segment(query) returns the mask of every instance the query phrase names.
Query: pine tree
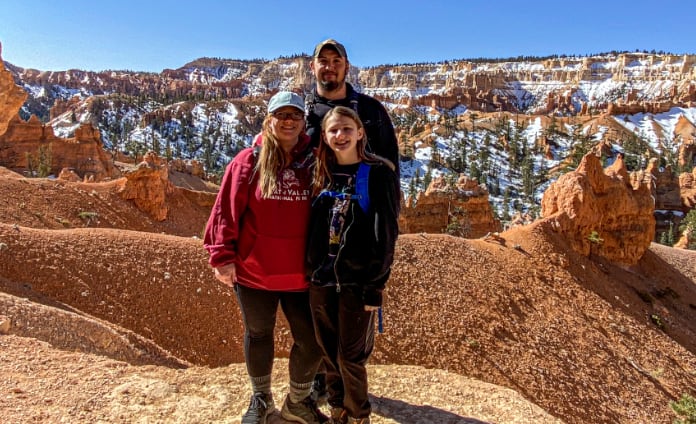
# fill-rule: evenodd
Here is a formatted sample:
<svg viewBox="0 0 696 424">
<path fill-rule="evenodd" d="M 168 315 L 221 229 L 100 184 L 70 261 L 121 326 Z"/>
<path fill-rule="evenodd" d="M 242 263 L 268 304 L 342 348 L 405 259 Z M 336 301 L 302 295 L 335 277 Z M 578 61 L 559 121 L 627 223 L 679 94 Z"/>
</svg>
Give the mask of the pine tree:
<svg viewBox="0 0 696 424">
<path fill-rule="evenodd" d="M 52 165 L 52 155 L 50 145 L 43 144 L 39 147 L 38 154 L 38 177 L 43 178 L 47 177 L 50 174 Z"/>
<path fill-rule="evenodd" d="M 511 217 L 510 218 L 509 209 L 511 192 L 511 188 L 507 186 L 504 192 L 501 217 L 502 221 L 509 221 Z"/>
<path fill-rule="evenodd" d="M 670 221 L 669 225 L 669 229 L 667 233 L 667 242 L 669 246 L 673 246 L 675 243 L 674 226 L 672 222 Z"/>
<path fill-rule="evenodd" d="M 659 243 L 663 245 L 672 246 L 668 244 L 667 237 L 667 232 L 662 232 L 660 236 L 660 238 Z"/>
<path fill-rule="evenodd" d="M 543 155 L 541 155 L 539 161 L 538 169 L 534 172 L 536 176 L 535 181 L 536 188 L 540 186 L 547 182 L 549 178 L 548 175 L 547 163 Z"/>
<path fill-rule="evenodd" d="M 466 140 L 464 139 L 456 138 L 452 140 L 450 145 L 452 149 L 452 152 L 449 159 L 449 167 L 453 170 L 458 173 L 462 173 L 466 171 Z"/>
<path fill-rule="evenodd" d="M 446 233 L 455 236 L 462 237 L 466 237 L 469 235 L 471 228 L 468 217 L 468 212 L 464 209 L 460 207 L 453 207 L 448 210 L 448 224 L 445 230 Z"/>
<path fill-rule="evenodd" d="M 408 197 L 412 200 L 414 199 L 417 193 L 416 183 L 415 180 L 415 176 L 410 179 L 408 191 Z"/>
<path fill-rule="evenodd" d="M 644 157 L 644 152 L 649 149 L 648 143 L 642 138 L 632 134 L 628 139 L 623 141 L 624 155 L 624 160 L 628 171 L 634 171 L 644 169 L 645 162 Z"/>
<path fill-rule="evenodd" d="M 472 128 L 471 132 L 474 133 L 475 131 L 475 122 L 478 117 L 478 115 L 476 112 L 472 111 L 471 112 L 469 116 Z"/>
<path fill-rule="evenodd" d="M 438 148 L 437 142 L 435 141 L 432 146 L 431 152 L 431 156 L 430 161 L 431 167 L 439 167 L 441 160 L 441 155 Z"/>
<path fill-rule="evenodd" d="M 426 173 L 423 179 L 423 184 L 424 190 L 427 190 L 432 180 L 432 167 L 430 163 L 427 168 Z"/>
<path fill-rule="evenodd" d="M 403 147 L 400 157 L 401 160 L 406 160 L 413 161 L 415 153 L 412 144 L 408 143 L 404 141 L 404 142 L 400 143 Z M 402 142 L 403 140 L 404 136 L 402 136 Z"/>
<path fill-rule="evenodd" d="M 469 173 L 471 178 L 476 180 L 478 181 L 482 178 L 478 163 L 476 161 L 472 161 L 470 167 L 470 171 Z"/>
<path fill-rule="evenodd" d="M 508 139 L 508 146 L 507 151 L 508 149 L 509 163 L 511 168 L 516 167 L 520 160 L 522 155 L 520 153 L 520 137 L 516 134 L 512 139 Z"/>
<path fill-rule="evenodd" d="M 529 200 L 533 199 L 535 178 L 534 180 L 534 156 L 530 154 L 525 157 L 521 165 L 522 189 L 523 193 L 527 198 Z"/>
<path fill-rule="evenodd" d="M 687 247 L 687 249 L 692 250 L 696 250 L 696 209 L 690 210 L 682 221 L 678 229 L 691 241 Z"/>
<path fill-rule="evenodd" d="M 27 165 L 27 174 L 30 178 L 35 176 L 36 160 L 32 154 L 28 152 L 25 152 L 25 156 Z"/>
<path fill-rule="evenodd" d="M 161 147 L 159 138 L 159 134 L 155 133 L 154 129 L 150 126 L 150 132 L 151 146 L 151 150 L 156 154 L 159 156 L 161 153 Z"/>
</svg>

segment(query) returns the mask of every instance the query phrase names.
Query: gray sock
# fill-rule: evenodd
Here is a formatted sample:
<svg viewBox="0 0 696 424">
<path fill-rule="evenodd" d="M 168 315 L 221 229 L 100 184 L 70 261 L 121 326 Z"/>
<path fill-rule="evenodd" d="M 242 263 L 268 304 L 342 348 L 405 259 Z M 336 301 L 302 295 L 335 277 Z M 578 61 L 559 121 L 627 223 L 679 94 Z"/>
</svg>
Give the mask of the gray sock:
<svg viewBox="0 0 696 424">
<path fill-rule="evenodd" d="M 251 384 L 253 393 L 262 392 L 262 393 L 271 394 L 271 374 L 266 376 L 258 377 L 250 377 Z"/>
<path fill-rule="evenodd" d="M 311 389 L 312 385 L 312 381 L 305 383 L 298 383 L 290 380 L 289 394 L 289 398 L 292 403 L 297 403 L 303 400 L 309 396 Z"/>
</svg>

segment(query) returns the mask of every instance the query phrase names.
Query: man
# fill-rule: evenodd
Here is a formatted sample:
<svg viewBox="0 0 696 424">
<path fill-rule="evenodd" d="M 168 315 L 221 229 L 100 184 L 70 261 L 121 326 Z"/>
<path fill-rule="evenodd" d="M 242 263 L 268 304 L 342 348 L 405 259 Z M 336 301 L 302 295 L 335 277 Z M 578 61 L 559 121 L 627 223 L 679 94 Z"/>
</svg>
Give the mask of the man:
<svg viewBox="0 0 696 424">
<path fill-rule="evenodd" d="M 398 144 L 393 125 L 388 113 L 382 104 L 374 98 L 356 91 L 346 80 L 350 65 L 345 48 L 342 44 L 333 39 L 328 39 L 316 45 L 310 64 L 310 68 L 316 80 L 315 87 L 305 98 L 307 118 L 307 133 L 310 137 L 312 146 L 317 147 L 321 141 L 321 123 L 327 112 L 335 106 L 346 106 L 357 112 L 364 126 L 367 140 L 366 150 L 389 160 L 394 164 L 397 177 L 397 184 L 399 184 L 399 157 Z M 321 365 L 314 381 L 311 394 L 313 401 L 324 404 L 327 398 L 325 366 Z M 347 416 L 333 416 L 336 409 L 332 408 L 332 421 L 341 424 L 347 422 Z M 400 185 L 395 191 L 400 193 Z"/>
<path fill-rule="evenodd" d="M 327 39 L 315 47 L 310 67 L 316 80 L 315 89 L 305 98 L 307 113 L 307 132 L 311 138 L 312 146 L 318 146 L 320 141 L 321 127 L 321 122 L 325 114 L 332 108 L 339 105 L 349 107 L 357 111 L 366 130 L 368 152 L 376 154 L 392 161 L 399 176 L 399 160 L 398 143 L 392 123 L 386 110 L 380 102 L 372 97 L 355 91 L 351 84 L 347 83 L 346 79 L 350 66 L 344 46 L 335 40 Z"/>
</svg>

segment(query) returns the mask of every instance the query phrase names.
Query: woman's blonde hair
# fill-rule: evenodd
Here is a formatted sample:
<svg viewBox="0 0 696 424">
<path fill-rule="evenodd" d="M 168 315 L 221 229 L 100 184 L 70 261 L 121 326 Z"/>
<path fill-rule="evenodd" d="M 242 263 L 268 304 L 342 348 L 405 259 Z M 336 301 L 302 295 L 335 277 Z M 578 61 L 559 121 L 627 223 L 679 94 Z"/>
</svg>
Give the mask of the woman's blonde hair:
<svg viewBox="0 0 696 424">
<path fill-rule="evenodd" d="M 314 170 L 312 184 L 312 194 L 315 196 L 319 194 L 321 190 L 329 186 L 333 181 L 330 169 L 336 164 L 336 156 L 334 151 L 329 148 L 325 142 L 325 129 L 329 119 L 335 116 L 341 116 L 346 117 L 354 121 L 358 129 L 363 129 L 363 136 L 358 141 L 356 145 L 358 156 L 361 161 L 366 160 L 379 161 L 383 162 L 393 170 L 395 169 L 394 165 L 387 159 L 373 154 L 366 151 L 367 136 L 364 126 L 358 114 L 353 109 L 343 106 L 337 106 L 328 111 L 322 120 L 321 129 L 321 140 L 318 147 L 316 155 L 316 164 Z"/>
<path fill-rule="evenodd" d="M 258 159 L 255 167 L 254 172 L 259 172 L 259 185 L 263 198 L 269 198 L 275 190 L 280 171 L 286 167 L 286 156 L 277 139 L 274 135 L 270 126 L 272 115 L 268 114 L 265 118 L 262 125 L 262 143 Z"/>
</svg>

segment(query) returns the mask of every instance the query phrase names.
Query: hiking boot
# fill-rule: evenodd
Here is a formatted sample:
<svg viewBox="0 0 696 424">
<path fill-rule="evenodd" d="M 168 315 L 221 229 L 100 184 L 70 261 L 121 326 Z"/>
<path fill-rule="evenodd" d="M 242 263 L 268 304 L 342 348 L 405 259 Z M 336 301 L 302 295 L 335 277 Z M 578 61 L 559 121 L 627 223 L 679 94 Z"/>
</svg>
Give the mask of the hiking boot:
<svg viewBox="0 0 696 424">
<path fill-rule="evenodd" d="M 342 407 L 331 407 L 330 413 L 331 417 L 330 424 L 345 424 L 348 422 L 348 418 L 347 411 Z"/>
<path fill-rule="evenodd" d="M 345 422 L 348 424 L 370 424 L 370 420 L 369 415 L 368 417 L 358 418 L 348 417 L 347 421 Z"/>
<path fill-rule="evenodd" d="M 272 396 L 270 393 L 257 392 L 252 395 L 248 409 L 242 417 L 241 424 L 267 424 L 267 417 L 275 408 Z"/>
<path fill-rule="evenodd" d="M 329 422 L 329 418 L 319 411 L 316 404 L 310 395 L 300 402 L 294 403 L 290 400 L 289 396 L 287 396 L 281 410 L 281 416 L 286 420 L 296 422 L 303 424 L 324 424 Z"/>
<path fill-rule="evenodd" d="M 326 405 L 328 397 L 328 392 L 326 386 L 326 373 L 317 373 L 314 378 L 311 390 L 310 395 L 315 402 L 319 405 Z"/>
</svg>

